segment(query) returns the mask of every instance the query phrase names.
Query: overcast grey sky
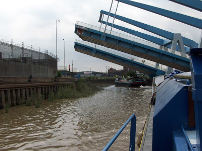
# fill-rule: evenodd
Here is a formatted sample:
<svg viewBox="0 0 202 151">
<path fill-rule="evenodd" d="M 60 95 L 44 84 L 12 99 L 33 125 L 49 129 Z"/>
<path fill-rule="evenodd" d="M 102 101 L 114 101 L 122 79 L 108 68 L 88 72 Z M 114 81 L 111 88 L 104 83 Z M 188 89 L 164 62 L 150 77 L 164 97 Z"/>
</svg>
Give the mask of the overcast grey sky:
<svg viewBox="0 0 202 151">
<path fill-rule="evenodd" d="M 82 54 L 75 52 L 73 47 L 75 39 L 79 39 L 74 33 L 75 22 L 80 21 L 99 26 L 98 20 L 99 18 L 99 13 L 101 9 L 109 11 L 111 0 L 0 0 L 0 18 L 1 22 L 0 35 L 0 39 L 10 41 L 12 38 L 14 42 L 19 43 L 23 41 L 26 45 L 31 45 L 35 48 L 47 49 L 51 52 L 55 54 L 55 20 L 60 19 L 61 21 L 58 25 L 58 55 L 60 59 L 59 66 L 63 66 L 63 37 L 66 41 L 67 59 L 68 65 L 74 59 L 74 67 L 78 70 L 89 70 L 106 71 L 106 66 L 114 67 L 118 69 L 122 67 L 111 63 Z M 120 3 L 117 14 L 133 19 L 164 29 L 174 32 L 179 33 L 198 42 L 201 35 L 201 31 L 195 28 L 189 26 L 166 18 L 140 9 Z M 166 0 L 157 1 L 155 0 L 138 0 L 140 2 L 175 11 L 200 18 L 202 19 L 202 13 L 187 8 Z M 115 21 L 115 23 L 145 32 L 145 31 L 128 25 L 119 21 Z M 114 2 L 113 13 L 116 5 Z"/>
</svg>

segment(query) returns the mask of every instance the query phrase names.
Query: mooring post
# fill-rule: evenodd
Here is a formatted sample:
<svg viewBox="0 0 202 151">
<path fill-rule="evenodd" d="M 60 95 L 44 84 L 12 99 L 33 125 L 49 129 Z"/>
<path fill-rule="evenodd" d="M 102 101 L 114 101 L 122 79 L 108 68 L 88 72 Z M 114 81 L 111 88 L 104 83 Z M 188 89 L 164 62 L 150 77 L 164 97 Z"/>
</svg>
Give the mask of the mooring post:
<svg viewBox="0 0 202 151">
<path fill-rule="evenodd" d="M 47 98 L 45 96 L 45 87 L 40 88 L 42 89 L 42 91 L 43 99 Z"/>
<path fill-rule="evenodd" d="M 54 86 L 51 86 L 51 89 L 53 93 L 54 91 Z"/>
<path fill-rule="evenodd" d="M 54 95 L 56 95 L 56 86 L 54 84 L 53 89 Z"/>
<path fill-rule="evenodd" d="M 31 88 L 29 88 L 30 96 L 31 98 L 33 94 L 33 89 Z"/>
<path fill-rule="evenodd" d="M 13 89 L 11 90 L 12 94 L 12 101 L 14 106 L 16 106 L 16 98 L 15 89 Z"/>
<path fill-rule="evenodd" d="M 46 87 L 43 87 L 44 98 L 46 101 Z"/>
<path fill-rule="evenodd" d="M 43 99 L 43 87 L 40 87 L 40 92 Z"/>
<path fill-rule="evenodd" d="M 39 88 L 39 92 L 42 98 L 43 95 L 42 92 L 42 87 Z"/>
<path fill-rule="evenodd" d="M 48 86 L 48 90 L 49 90 L 48 94 L 52 93 L 51 92 L 51 86 Z"/>
<path fill-rule="evenodd" d="M 39 97 L 40 95 L 40 88 L 38 86 L 36 89 L 37 96 Z"/>
<path fill-rule="evenodd" d="M 33 89 L 33 95 L 37 96 L 37 88 L 35 86 Z"/>
<path fill-rule="evenodd" d="M 2 101 L 1 99 L 3 108 L 7 107 L 6 106 L 5 97 L 5 91 L 3 90 L 1 90 L 1 97 Z"/>
<path fill-rule="evenodd" d="M 53 93 L 53 86 L 50 86 L 50 93 Z"/>
<path fill-rule="evenodd" d="M 28 101 L 29 97 L 29 88 L 25 88 L 26 94 L 26 98 Z"/>
<path fill-rule="evenodd" d="M 7 92 L 8 104 L 10 107 L 11 105 L 11 100 L 10 89 L 8 89 Z"/>
<path fill-rule="evenodd" d="M 48 99 L 49 91 L 49 87 L 47 85 L 46 87 L 46 99 Z"/>
<path fill-rule="evenodd" d="M 45 101 L 47 98 L 47 90 L 45 86 L 44 89 Z"/>
<path fill-rule="evenodd" d="M 53 84 L 52 89 L 52 90 L 54 97 L 56 95 L 55 90 L 55 86 Z"/>
<path fill-rule="evenodd" d="M 23 103 L 21 103 L 20 93 L 20 89 L 16 89 L 16 93 L 17 97 L 16 96 L 17 100 L 16 98 L 17 102 L 18 105 Z"/>
<path fill-rule="evenodd" d="M 22 98 L 22 103 L 25 103 L 26 95 L 26 89 L 22 89 L 22 96 L 21 100 Z"/>
</svg>

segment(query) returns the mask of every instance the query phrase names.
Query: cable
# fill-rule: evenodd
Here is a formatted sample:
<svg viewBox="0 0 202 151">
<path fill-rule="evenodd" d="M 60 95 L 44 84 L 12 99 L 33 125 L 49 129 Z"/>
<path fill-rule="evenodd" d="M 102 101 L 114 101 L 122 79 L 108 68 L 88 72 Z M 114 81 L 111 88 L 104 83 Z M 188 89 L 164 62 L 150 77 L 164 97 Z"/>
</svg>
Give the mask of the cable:
<svg viewBox="0 0 202 151">
<path fill-rule="evenodd" d="M 111 12 L 112 7 L 113 3 L 113 0 L 112 0 L 111 4 L 108 15 L 107 19 L 107 23 L 108 23 L 109 19 L 109 15 Z M 105 34 L 107 26 L 107 24 L 106 25 L 104 30 L 104 34 Z"/>
<path fill-rule="evenodd" d="M 111 28 L 110 33 L 110 35 L 114 24 L 115 18 L 116 12 L 117 14 L 118 7 L 120 0 L 118 0 L 118 1 L 115 12 L 113 19 L 113 22 Z"/>
<path fill-rule="evenodd" d="M 99 31 L 101 31 L 101 28 L 103 23 L 101 22 L 100 24 Z M 102 15 L 100 20 L 102 21 L 104 19 L 104 15 Z"/>
</svg>

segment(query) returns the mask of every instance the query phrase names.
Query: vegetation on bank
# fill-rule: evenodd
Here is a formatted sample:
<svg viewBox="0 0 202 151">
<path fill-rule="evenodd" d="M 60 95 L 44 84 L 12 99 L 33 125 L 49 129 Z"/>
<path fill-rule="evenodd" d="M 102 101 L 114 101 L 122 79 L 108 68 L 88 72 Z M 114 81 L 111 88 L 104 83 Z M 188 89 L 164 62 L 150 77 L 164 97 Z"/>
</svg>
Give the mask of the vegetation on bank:
<svg viewBox="0 0 202 151">
<path fill-rule="evenodd" d="M 37 108 L 39 108 L 42 101 L 43 101 L 43 97 L 41 95 L 33 94 L 32 97 L 28 98 L 25 102 L 25 105 L 28 106 L 32 106 L 33 105 Z"/>
<path fill-rule="evenodd" d="M 88 77 L 80 78 L 80 80 L 85 80 L 83 81 L 88 80 L 86 81 L 90 80 L 89 81 L 93 80 L 91 81 L 96 80 L 115 80 L 115 77 L 99 77 L 92 76 Z"/>
<path fill-rule="evenodd" d="M 90 82 L 88 82 L 84 80 L 80 80 L 66 87 L 62 88 L 59 89 L 56 93 L 52 92 L 49 93 L 46 99 L 48 101 L 52 101 L 60 99 L 74 99 L 83 97 L 87 97 L 94 94 L 98 91 L 102 89 L 97 86 L 97 85 Z M 45 100 L 44 96 L 39 95 L 35 94 L 24 102 L 26 106 L 30 106 L 34 105 L 37 108 L 39 108 L 43 100 Z M 5 111 L 8 112 L 8 110 Z"/>
<path fill-rule="evenodd" d="M 109 80 L 103 82 L 101 81 L 103 80 L 97 80 L 101 82 L 97 82 L 96 80 L 88 79 L 81 79 L 77 81 L 76 81 L 73 83 L 66 86 L 60 88 L 55 93 L 51 91 L 47 94 L 46 95 L 36 94 L 38 93 L 32 94 L 32 97 L 27 98 L 29 99 L 24 99 L 20 101 L 23 102 L 24 102 L 25 106 L 34 106 L 37 108 L 39 108 L 44 101 L 48 101 L 50 102 L 61 99 L 73 99 L 85 97 L 91 96 L 97 92 L 102 89 L 102 87 L 107 85 L 111 82 L 108 82 Z M 10 106 L 6 103 L 5 109 L 5 113 L 8 113 Z"/>
<path fill-rule="evenodd" d="M 64 88 L 60 88 L 56 94 L 50 93 L 48 98 L 50 98 L 47 100 L 51 101 L 57 99 L 72 99 L 84 97 L 87 97 L 94 94 L 101 89 L 99 88 L 94 84 L 89 82 L 85 82 L 85 81 L 80 80 L 78 81 L 73 84 L 68 86 L 69 87 Z"/>
</svg>

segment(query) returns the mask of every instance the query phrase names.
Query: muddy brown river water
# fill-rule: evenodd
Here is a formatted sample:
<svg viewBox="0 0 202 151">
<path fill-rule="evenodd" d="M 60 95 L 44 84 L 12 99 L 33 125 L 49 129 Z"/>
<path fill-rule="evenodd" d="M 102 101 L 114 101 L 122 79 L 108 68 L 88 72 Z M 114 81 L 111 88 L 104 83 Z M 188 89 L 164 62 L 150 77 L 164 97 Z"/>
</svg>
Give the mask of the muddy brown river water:
<svg viewBox="0 0 202 151">
<path fill-rule="evenodd" d="M 0 111 L 0 151 L 19 151 L 23 150 L 32 151 L 100 151 L 130 116 L 134 112 L 137 118 L 137 131 L 140 131 L 143 126 L 145 120 L 149 109 L 149 103 L 151 96 L 151 87 L 135 88 L 123 88 L 111 86 L 108 86 L 94 95 L 89 97 L 72 100 L 60 100 L 52 102 L 46 102 L 42 104 L 40 108 L 21 106 L 14 107 L 9 109 L 9 113 L 4 113 L 4 109 Z M 128 126 L 119 137 L 110 150 L 125 151 L 129 149 L 129 130 L 130 126 Z"/>
</svg>

